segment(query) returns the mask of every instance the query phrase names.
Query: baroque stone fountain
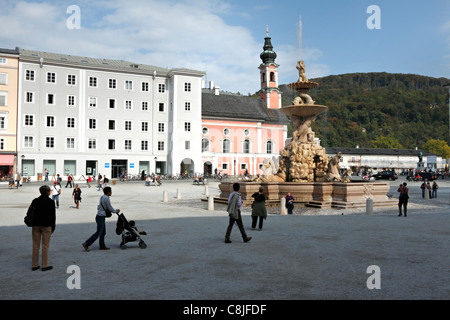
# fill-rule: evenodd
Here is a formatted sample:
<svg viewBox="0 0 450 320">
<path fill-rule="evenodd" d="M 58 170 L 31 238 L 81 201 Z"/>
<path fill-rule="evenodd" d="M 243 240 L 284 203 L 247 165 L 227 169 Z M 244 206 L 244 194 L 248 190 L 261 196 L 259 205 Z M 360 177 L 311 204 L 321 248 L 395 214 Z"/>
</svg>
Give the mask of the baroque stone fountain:
<svg viewBox="0 0 450 320">
<path fill-rule="evenodd" d="M 327 110 L 327 106 L 317 105 L 308 93 L 310 89 L 316 88 L 319 84 L 315 82 L 307 80 L 303 61 L 298 61 L 297 68 L 299 72 L 299 80 L 288 85 L 290 89 L 297 91 L 297 95 L 290 106 L 281 107 L 280 111 L 287 115 L 295 126 L 291 142 L 287 141 L 285 148 L 280 151 L 279 164 L 278 168 L 274 167 L 273 159 L 267 159 L 263 164 L 263 174 L 249 182 L 242 182 L 240 192 L 245 206 L 251 205 L 252 201 L 251 195 L 258 190 L 259 186 L 263 187 L 267 200 L 266 205 L 280 205 L 280 199 L 289 192 L 294 196 L 296 204 L 321 208 L 328 207 L 343 208 L 366 206 L 366 198 L 372 198 L 375 206 L 395 205 L 386 195 L 389 190 L 389 184 L 385 182 L 368 182 L 350 183 L 348 170 L 342 176 L 339 169 L 339 163 L 342 156 L 341 152 L 330 158 L 327 154 L 325 149 L 316 142 L 314 133 L 311 127 L 317 116 Z M 222 182 L 219 186 L 221 192 L 220 197 L 215 198 L 216 202 L 225 203 L 232 189 L 232 184 L 236 181 Z"/>
</svg>

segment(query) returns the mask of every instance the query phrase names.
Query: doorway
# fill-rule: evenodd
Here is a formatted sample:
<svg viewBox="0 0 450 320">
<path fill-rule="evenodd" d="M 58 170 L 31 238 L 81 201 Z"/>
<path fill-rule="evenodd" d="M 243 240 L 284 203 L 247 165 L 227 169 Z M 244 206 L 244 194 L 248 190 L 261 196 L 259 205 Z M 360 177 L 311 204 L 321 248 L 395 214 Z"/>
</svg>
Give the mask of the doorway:
<svg viewBox="0 0 450 320">
<path fill-rule="evenodd" d="M 120 178 L 120 177 L 123 171 L 125 173 L 123 174 L 128 174 L 127 171 L 128 160 L 112 159 L 111 176 L 111 178 Z"/>
</svg>

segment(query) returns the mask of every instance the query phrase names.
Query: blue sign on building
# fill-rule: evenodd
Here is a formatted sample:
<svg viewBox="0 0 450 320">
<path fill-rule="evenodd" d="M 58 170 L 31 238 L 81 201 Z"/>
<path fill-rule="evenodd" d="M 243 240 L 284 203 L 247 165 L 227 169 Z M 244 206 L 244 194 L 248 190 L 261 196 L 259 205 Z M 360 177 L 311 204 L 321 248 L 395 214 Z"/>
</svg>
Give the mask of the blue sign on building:
<svg viewBox="0 0 450 320">
<path fill-rule="evenodd" d="M 105 168 L 109 168 L 110 166 L 110 164 L 109 163 L 105 163 Z"/>
<path fill-rule="evenodd" d="M 130 163 L 130 168 L 134 168 L 134 163 Z"/>
</svg>

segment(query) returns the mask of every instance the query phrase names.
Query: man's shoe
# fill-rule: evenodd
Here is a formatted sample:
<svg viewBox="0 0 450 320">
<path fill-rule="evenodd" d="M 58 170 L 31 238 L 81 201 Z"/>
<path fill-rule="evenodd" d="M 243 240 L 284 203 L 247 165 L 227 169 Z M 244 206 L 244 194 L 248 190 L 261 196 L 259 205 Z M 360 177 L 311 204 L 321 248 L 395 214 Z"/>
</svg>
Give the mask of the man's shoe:
<svg viewBox="0 0 450 320">
<path fill-rule="evenodd" d="M 226 238 L 225 243 L 232 243 L 232 241 L 228 239 L 227 240 Z"/>
<path fill-rule="evenodd" d="M 33 271 L 37 270 L 41 267 L 39 266 L 35 267 L 32 267 L 32 271 Z"/>
<path fill-rule="evenodd" d="M 102 248 L 98 249 L 100 250 L 110 250 L 110 248 L 108 247 L 104 247 Z"/>
<path fill-rule="evenodd" d="M 43 271 L 47 271 L 53 269 L 53 266 L 46 266 L 48 267 L 44 267 L 40 270 Z"/>
<path fill-rule="evenodd" d="M 89 251 L 88 247 L 86 243 L 82 243 L 82 245 L 85 250 L 85 251 Z"/>
<path fill-rule="evenodd" d="M 245 242 L 249 242 L 252 238 L 253 237 L 248 237 L 243 241 Z"/>
</svg>

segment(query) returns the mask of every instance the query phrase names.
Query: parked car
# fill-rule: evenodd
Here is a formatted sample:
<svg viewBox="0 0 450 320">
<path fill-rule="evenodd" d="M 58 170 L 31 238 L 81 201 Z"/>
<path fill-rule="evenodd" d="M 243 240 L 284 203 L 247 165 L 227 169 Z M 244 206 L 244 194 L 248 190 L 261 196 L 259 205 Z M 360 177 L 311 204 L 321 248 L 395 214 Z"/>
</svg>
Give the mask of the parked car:
<svg viewBox="0 0 450 320">
<path fill-rule="evenodd" d="M 371 176 L 377 180 L 383 179 L 386 180 L 394 180 L 398 179 L 398 178 L 397 174 L 393 171 L 381 171 L 381 172 L 374 174 Z"/>
<path fill-rule="evenodd" d="M 407 179 L 409 181 L 425 181 L 423 180 L 432 181 L 438 178 L 437 177 L 436 173 L 430 172 L 419 172 L 421 173 L 416 173 L 416 175 L 414 176 L 408 176 Z"/>
</svg>

